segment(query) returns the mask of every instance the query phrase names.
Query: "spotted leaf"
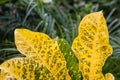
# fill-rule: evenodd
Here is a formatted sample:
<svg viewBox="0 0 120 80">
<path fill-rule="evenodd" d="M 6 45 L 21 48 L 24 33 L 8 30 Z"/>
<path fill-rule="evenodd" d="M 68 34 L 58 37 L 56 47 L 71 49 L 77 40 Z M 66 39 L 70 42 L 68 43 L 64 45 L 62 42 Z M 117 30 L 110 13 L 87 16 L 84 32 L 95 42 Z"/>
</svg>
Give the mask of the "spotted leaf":
<svg viewBox="0 0 120 80">
<path fill-rule="evenodd" d="M 42 63 L 39 59 L 39 63 L 38 60 L 37 61 L 35 57 L 33 58 L 14 58 L 7 61 L 6 61 L 0 65 L 1 72 L 0 73 L 0 77 L 1 75 L 0 79 L 3 80 L 43 80 L 41 79 L 50 80 L 54 80 L 54 78 L 49 70 L 43 65 L 42 64 Z"/>
<path fill-rule="evenodd" d="M 102 73 L 102 68 L 105 63 L 106 59 L 112 54 L 112 48 L 110 44 L 109 43 L 109 36 L 107 27 L 106 22 L 104 18 L 103 14 L 100 10 L 100 12 L 96 12 L 89 14 L 83 18 L 79 26 L 78 32 L 79 32 L 77 37 L 74 40 L 72 46 L 72 48 L 79 61 L 79 67 L 82 73 L 83 77 L 84 80 L 109 80 L 109 77 L 114 77 L 110 75 L 106 79 Z M 114 80 L 113 78 L 112 80 Z"/>
<path fill-rule="evenodd" d="M 43 33 L 35 32 L 29 31 L 31 30 L 23 29 L 16 29 L 15 32 L 15 41 L 17 48 L 20 52 L 28 57 L 28 58 L 35 57 L 42 62 L 42 66 L 43 64 L 52 74 L 56 80 L 66 79 L 70 80 L 71 78 L 68 73 L 67 67 L 66 66 L 66 62 L 64 57 L 59 48 L 57 41 L 52 40 L 50 37 Z"/>
<path fill-rule="evenodd" d="M 70 75 L 72 79 L 73 80 L 80 80 L 81 76 L 81 72 L 79 70 L 78 61 L 76 57 L 71 48 L 71 47 L 67 41 L 63 39 L 59 39 L 57 40 L 61 51 L 63 54 L 67 63 L 67 68 Z"/>
</svg>

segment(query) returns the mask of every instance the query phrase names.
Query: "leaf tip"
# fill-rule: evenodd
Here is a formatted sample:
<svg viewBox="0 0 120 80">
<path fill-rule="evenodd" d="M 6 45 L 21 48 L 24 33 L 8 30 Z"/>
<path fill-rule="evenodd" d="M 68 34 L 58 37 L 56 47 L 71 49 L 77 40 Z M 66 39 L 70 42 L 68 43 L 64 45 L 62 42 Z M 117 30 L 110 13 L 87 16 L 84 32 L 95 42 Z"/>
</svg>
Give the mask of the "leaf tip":
<svg viewBox="0 0 120 80">
<path fill-rule="evenodd" d="M 24 29 L 15 29 L 14 33 L 15 35 L 21 31 L 22 30 Z"/>
<path fill-rule="evenodd" d="M 105 80 L 115 80 L 114 75 L 110 73 L 106 73 L 108 74 L 105 74 Z"/>
</svg>

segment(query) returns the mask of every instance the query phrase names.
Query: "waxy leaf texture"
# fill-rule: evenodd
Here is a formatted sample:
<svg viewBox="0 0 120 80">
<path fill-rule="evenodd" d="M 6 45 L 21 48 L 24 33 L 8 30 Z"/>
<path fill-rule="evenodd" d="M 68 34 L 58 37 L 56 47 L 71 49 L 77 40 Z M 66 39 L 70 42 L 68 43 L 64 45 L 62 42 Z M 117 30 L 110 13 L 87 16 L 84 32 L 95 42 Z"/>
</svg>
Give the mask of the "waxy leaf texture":
<svg viewBox="0 0 120 80">
<path fill-rule="evenodd" d="M 111 80 L 114 80 L 114 78 L 111 73 L 105 74 L 107 75 L 105 79 L 104 75 L 102 73 L 102 68 L 105 63 L 106 59 L 112 54 L 112 48 L 110 44 L 109 43 L 109 36 L 107 27 L 106 22 L 104 18 L 103 14 L 100 10 L 100 12 L 96 12 L 89 14 L 83 18 L 79 26 L 78 32 L 79 32 L 77 37 L 74 40 L 72 46 L 72 48 L 79 61 L 79 68 L 82 73 L 83 77 L 84 80 L 110 80 L 109 78 L 109 77 L 113 78 Z"/>
<path fill-rule="evenodd" d="M 59 47 L 57 43 L 57 41 L 52 40 L 50 37 L 43 33 L 34 32 L 24 29 L 20 30 L 22 29 L 16 29 L 15 34 L 15 42 L 18 50 L 22 53 L 29 57 L 37 57 L 39 61 L 40 59 L 42 63 L 42 65 L 43 65 L 50 71 L 56 80 L 66 79 L 70 80 L 71 79 L 69 75 L 66 67 L 66 63 L 65 59 L 63 55 L 60 51 Z"/>
<path fill-rule="evenodd" d="M 30 80 L 35 80 L 35 79 L 31 79 L 31 77 L 34 78 L 36 76 L 38 76 L 31 70 L 35 70 L 37 69 L 26 70 L 30 68 L 30 67 L 33 68 L 37 68 L 34 66 L 41 65 L 46 68 L 47 68 L 48 71 L 44 70 L 43 72 L 45 72 L 42 74 L 51 73 L 51 75 L 47 76 L 48 77 L 47 79 L 49 79 L 49 77 L 54 76 L 52 77 L 54 78 L 50 79 L 51 80 L 55 79 L 56 80 L 65 80 L 63 79 L 71 80 L 71 78 L 68 73 L 67 66 L 66 68 L 66 63 L 65 59 L 63 55 L 60 51 L 59 47 L 57 43 L 57 41 L 52 40 L 50 37 L 43 33 L 35 32 L 29 31 L 31 30 L 23 29 L 16 29 L 15 32 L 15 41 L 17 48 L 22 54 L 26 55 L 26 58 L 30 59 L 32 61 L 28 62 L 29 63 L 25 65 L 23 64 L 27 62 L 26 59 L 22 60 L 15 59 L 6 61 L 6 62 L 1 65 L 3 68 L 5 64 L 5 67 L 12 72 L 16 74 L 14 75 L 19 76 L 23 77 L 23 78 L 20 79 L 24 80 L 24 79 Z M 16 67 L 23 67 L 22 70 Z M 44 78 L 46 78 L 46 74 L 42 79 L 43 79 L 47 80 Z M 40 76 L 38 80 L 40 80 L 41 79 L 41 75 Z M 25 71 L 21 71 L 23 70 L 24 67 L 25 69 Z M 22 75 L 27 76 L 24 78 Z M 30 63 L 33 61 L 34 64 Z M 18 71 L 18 75 L 17 73 L 16 75 L 17 72 L 14 71 Z M 20 63 L 21 64 L 16 64 L 16 63 Z M 10 66 L 7 65 L 11 64 L 10 65 Z M 13 70 L 16 69 L 18 70 Z M 14 64 L 16 65 L 13 65 Z M 31 74 L 32 73 L 34 74 Z"/>
<path fill-rule="evenodd" d="M 79 66 L 78 61 L 70 46 L 68 42 L 67 41 L 63 39 L 59 39 L 58 41 L 57 39 L 60 50 L 63 54 L 65 58 L 67 66 L 68 71 L 70 76 L 71 76 L 72 80 L 80 80 L 81 76 L 81 71 L 80 73 L 79 68 L 78 64 Z"/>
<path fill-rule="evenodd" d="M 37 61 L 36 58 L 14 58 L 12 59 L 11 59 L 5 62 L 1 65 L 0 69 L 2 69 L 1 73 L 0 74 L 1 78 L 0 76 L 0 80 L 12 80 L 10 79 L 15 80 L 43 80 L 41 79 L 50 80 L 54 80 L 54 78 L 49 70 L 43 65 L 42 66 L 40 59 L 38 63 L 38 59 Z"/>
</svg>

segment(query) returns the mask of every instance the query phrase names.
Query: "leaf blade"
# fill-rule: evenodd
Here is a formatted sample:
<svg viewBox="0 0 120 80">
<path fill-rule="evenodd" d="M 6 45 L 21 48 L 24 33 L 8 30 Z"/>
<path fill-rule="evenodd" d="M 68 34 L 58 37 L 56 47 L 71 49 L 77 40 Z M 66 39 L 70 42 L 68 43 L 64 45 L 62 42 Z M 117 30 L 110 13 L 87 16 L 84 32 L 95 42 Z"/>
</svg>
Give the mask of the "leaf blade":
<svg viewBox="0 0 120 80">
<path fill-rule="evenodd" d="M 50 37 L 43 33 L 35 32 L 29 31 L 31 30 L 23 29 L 16 29 L 15 32 L 15 42 L 18 50 L 22 53 L 26 55 L 26 56 L 30 58 L 30 57 L 34 57 L 34 56 L 41 60 L 44 66 L 46 66 L 48 70 L 52 73 L 56 80 L 57 79 L 66 79 L 70 80 L 71 78 L 68 73 L 68 71 L 66 67 L 66 62 L 63 55 L 60 51 L 57 41 L 52 40 Z"/>
<path fill-rule="evenodd" d="M 79 66 L 78 61 L 70 46 L 68 42 L 67 41 L 63 39 L 59 39 L 58 41 L 57 39 L 59 46 L 59 47 L 61 51 L 65 58 L 67 64 L 67 68 L 70 75 L 72 79 L 73 80 L 80 80 L 81 78 L 81 72 L 79 70 Z"/>
<path fill-rule="evenodd" d="M 54 80 L 54 78 L 47 68 L 46 67 L 42 65 L 40 59 L 39 61 L 35 59 L 37 58 L 34 57 L 32 58 L 15 58 L 8 60 L 0 65 L 1 69 L 0 76 L 5 76 L 5 78 L 2 78 L 4 79 L 2 80 L 11 78 L 14 79 L 19 80 L 23 80 L 27 79 L 25 80 L 31 80 L 29 79 L 33 80 L 36 80 L 43 79 L 43 78 L 47 80 L 47 79 Z M 6 72 L 6 74 L 2 74 L 5 72 Z"/>
<path fill-rule="evenodd" d="M 106 22 L 103 15 L 101 11 L 99 12 L 95 12 L 88 15 L 84 17 L 79 26 L 79 33 L 78 35 L 73 42 L 72 47 L 72 48 L 76 55 L 79 60 L 79 65 L 81 72 L 82 70 L 83 79 L 86 80 L 92 80 L 96 79 L 105 80 L 104 75 L 102 73 L 102 68 L 105 62 L 106 58 L 112 54 L 112 48 L 109 43 L 109 38 Z"/>
</svg>

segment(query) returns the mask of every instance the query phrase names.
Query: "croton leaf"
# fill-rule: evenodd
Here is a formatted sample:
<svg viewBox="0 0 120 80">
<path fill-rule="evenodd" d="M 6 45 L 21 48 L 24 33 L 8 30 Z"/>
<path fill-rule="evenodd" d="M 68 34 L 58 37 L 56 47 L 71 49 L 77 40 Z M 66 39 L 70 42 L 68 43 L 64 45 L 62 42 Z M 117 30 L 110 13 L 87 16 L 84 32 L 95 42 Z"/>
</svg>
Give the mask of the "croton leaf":
<svg viewBox="0 0 120 80">
<path fill-rule="evenodd" d="M 7 68 L 1 67 L 0 68 L 0 80 L 7 80 L 11 79 L 14 80 L 15 78 L 15 77 L 11 75 L 11 73 L 7 70 L 5 69 Z"/>
<path fill-rule="evenodd" d="M 113 80 L 114 80 L 114 78 L 112 74 L 108 73 L 106 77 L 105 78 L 103 74 L 102 73 L 102 68 L 108 56 L 110 56 L 112 52 L 112 48 L 110 44 L 109 43 L 109 39 L 108 30 L 106 24 L 106 22 L 103 15 L 102 11 L 98 12 L 96 12 L 89 14 L 83 18 L 79 26 L 78 36 L 74 39 L 72 46 L 72 48 L 79 61 L 79 67 L 82 73 L 83 77 L 84 80 L 109 80 L 110 77 Z"/>
<path fill-rule="evenodd" d="M 81 71 L 80 73 L 79 68 L 78 64 L 79 66 L 78 61 L 76 57 L 71 48 L 71 47 L 67 41 L 63 39 L 58 39 L 58 41 L 57 39 L 60 50 L 63 54 L 65 58 L 67 64 L 67 68 L 70 75 L 72 79 L 73 80 L 80 80 L 81 76 Z"/>
<path fill-rule="evenodd" d="M 0 65 L 1 66 L 0 69 L 1 69 L 0 76 L 1 76 L 0 79 L 3 80 L 43 80 L 41 79 L 50 80 L 54 80 L 54 78 L 49 70 L 43 65 L 42 64 L 42 63 L 39 59 L 39 63 L 38 60 L 37 61 L 35 57 L 34 57 L 32 58 L 14 58 L 9 60 L 5 62 Z"/>
<path fill-rule="evenodd" d="M 29 57 L 33 56 L 38 57 L 38 61 L 39 59 L 41 60 L 43 65 L 47 67 L 47 68 L 52 74 L 55 78 L 56 79 L 66 79 L 70 80 L 71 79 L 68 73 L 68 71 L 66 67 L 66 62 L 63 55 L 60 51 L 57 41 L 52 40 L 50 37 L 43 33 L 35 32 L 29 31 L 31 30 L 23 29 L 16 29 L 15 34 L 15 41 L 17 48 L 20 52 L 24 54 L 28 57 Z"/>
<path fill-rule="evenodd" d="M 27 64 L 24 71 L 19 70 L 19 68 L 15 68 L 11 65 L 17 62 L 16 61 L 21 63 L 22 64 L 18 67 L 22 66 L 22 68 L 25 62 L 26 64 L 26 58 L 28 59 L 32 59 L 33 63 L 35 62 L 33 61 L 37 61 L 35 63 L 40 64 L 38 65 L 42 65 L 47 68 L 54 78 L 56 80 L 62 80 L 64 79 L 71 80 L 71 76 L 70 78 L 66 65 L 66 62 L 64 57 L 62 53 L 60 51 L 57 41 L 52 40 L 50 37 L 43 33 L 35 32 L 29 31 L 31 30 L 23 29 L 16 29 L 15 32 L 15 43 L 17 47 L 17 48 L 22 54 L 26 55 L 26 56 L 25 60 L 21 60 L 15 59 L 11 60 L 11 61 L 9 60 L 2 64 L 6 64 L 4 65 L 0 65 L 3 67 L 9 64 L 12 66 L 12 67 L 8 69 L 13 72 L 16 71 L 18 71 L 18 74 L 15 74 L 19 76 L 24 75 L 28 75 L 31 76 L 29 79 L 34 76 L 34 70 L 33 72 L 31 71 L 30 73 L 30 70 L 26 71 L 27 67 L 30 68 L 30 67 L 34 68 L 32 64 L 31 66 L 32 63 L 28 62 L 30 63 L 29 67 Z M 14 64 L 17 66 L 20 64 Z M 18 69 L 16 70 L 11 70 L 13 69 Z M 28 78 L 29 77 L 26 77 L 24 78 Z M 26 72 L 27 74 L 24 73 Z M 35 65 L 37 64 L 33 64 Z M 33 74 L 31 74 L 32 72 Z M 25 76 L 23 76 L 21 77 L 23 77 Z M 34 80 L 33 78 L 32 80 Z"/>
</svg>

